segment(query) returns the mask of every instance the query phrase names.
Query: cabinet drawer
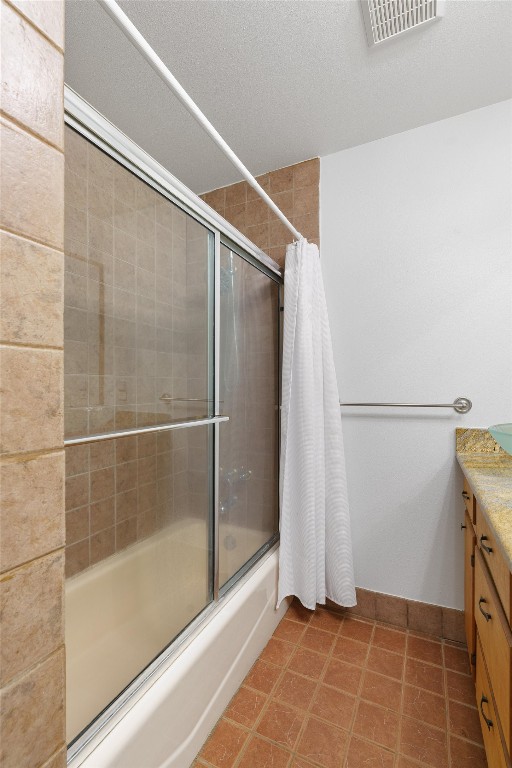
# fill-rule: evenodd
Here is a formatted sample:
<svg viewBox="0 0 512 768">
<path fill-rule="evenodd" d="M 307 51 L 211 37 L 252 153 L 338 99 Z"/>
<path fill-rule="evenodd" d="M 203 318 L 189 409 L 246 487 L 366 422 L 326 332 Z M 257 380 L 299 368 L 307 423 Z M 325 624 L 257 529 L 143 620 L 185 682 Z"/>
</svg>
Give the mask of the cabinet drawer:
<svg viewBox="0 0 512 768">
<path fill-rule="evenodd" d="M 510 764 L 502 740 L 493 700 L 492 691 L 480 643 L 477 638 L 476 694 L 477 700 L 487 761 L 490 768 L 508 768 Z"/>
<path fill-rule="evenodd" d="M 476 501 L 470 485 L 468 481 L 464 476 L 463 482 L 463 486 L 462 495 L 466 509 L 466 510 L 473 525 L 475 525 L 476 521 Z"/>
<path fill-rule="evenodd" d="M 493 532 L 485 516 L 477 503 L 476 505 L 476 526 L 477 544 L 488 567 L 493 579 L 505 613 L 510 625 L 511 617 L 511 574 L 507 563 L 496 540 Z"/>
<path fill-rule="evenodd" d="M 495 589 L 486 567 L 482 554 L 477 549 L 475 561 L 475 616 L 478 634 L 486 664 L 495 702 L 496 709 L 504 731 L 504 737 L 509 753 L 511 748 L 511 686 L 512 654 L 512 633 L 502 609 Z"/>
</svg>

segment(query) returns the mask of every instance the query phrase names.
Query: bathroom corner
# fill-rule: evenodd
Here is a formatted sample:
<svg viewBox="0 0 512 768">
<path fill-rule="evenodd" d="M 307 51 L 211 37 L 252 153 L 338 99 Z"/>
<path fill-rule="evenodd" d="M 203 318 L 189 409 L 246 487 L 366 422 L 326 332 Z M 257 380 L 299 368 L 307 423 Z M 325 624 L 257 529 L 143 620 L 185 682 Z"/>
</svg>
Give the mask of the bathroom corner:
<svg viewBox="0 0 512 768">
<path fill-rule="evenodd" d="M 1 486 L 0 593 L 2 626 L 0 732 L 0 764 L 6 768 L 32 767 L 57 768 L 65 765 L 65 671 L 63 613 L 64 562 L 63 347 L 63 238 L 64 234 L 63 77 L 64 2 L 57 0 L 48 3 L 14 0 L 1 6 L 2 89 L 1 156 L 1 347 Z"/>
</svg>

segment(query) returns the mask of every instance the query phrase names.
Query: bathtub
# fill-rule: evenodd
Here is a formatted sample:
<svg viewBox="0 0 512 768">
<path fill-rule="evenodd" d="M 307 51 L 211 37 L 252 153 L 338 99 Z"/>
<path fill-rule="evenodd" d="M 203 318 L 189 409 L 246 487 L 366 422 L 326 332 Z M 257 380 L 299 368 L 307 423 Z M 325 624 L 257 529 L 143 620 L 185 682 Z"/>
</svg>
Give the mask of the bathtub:
<svg viewBox="0 0 512 768">
<path fill-rule="evenodd" d="M 287 608 L 286 603 L 276 612 L 278 550 L 276 546 L 217 604 L 209 609 L 208 615 L 91 740 L 68 764 L 75 768 L 188 768 L 218 718 L 268 640 Z M 198 545 L 205 530 L 198 521 L 192 521 L 136 545 L 69 580 L 66 589 L 67 714 L 69 739 L 88 723 L 126 684 L 127 668 L 133 678 L 156 652 L 202 609 L 206 601 L 205 575 L 198 566 L 207 567 L 203 546 Z M 172 559 L 180 582 L 172 593 L 153 589 L 159 566 Z M 173 605 L 171 598 L 186 586 L 187 600 Z M 136 608 L 140 619 L 132 624 L 130 618 Z M 86 683 L 91 678 L 98 682 L 91 691 Z M 136 590 L 125 590 L 126 583 L 137 583 Z M 230 533 L 236 538 L 238 531 L 234 528 Z"/>
</svg>

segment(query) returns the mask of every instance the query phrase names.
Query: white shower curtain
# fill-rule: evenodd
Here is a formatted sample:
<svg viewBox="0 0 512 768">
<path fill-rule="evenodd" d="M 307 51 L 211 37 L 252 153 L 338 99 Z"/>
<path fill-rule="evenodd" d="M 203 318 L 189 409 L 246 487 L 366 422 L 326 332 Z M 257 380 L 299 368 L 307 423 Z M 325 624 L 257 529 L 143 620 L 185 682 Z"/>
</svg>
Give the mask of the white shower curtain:
<svg viewBox="0 0 512 768">
<path fill-rule="evenodd" d="M 295 594 L 306 608 L 314 609 L 317 603 L 325 604 L 327 598 L 342 606 L 350 607 L 356 605 L 349 513 L 339 399 L 318 247 L 303 239 L 287 247 L 285 270 L 281 434 L 281 469 L 280 488 L 281 500 L 278 605 L 287 596 Z"/>
</svg>

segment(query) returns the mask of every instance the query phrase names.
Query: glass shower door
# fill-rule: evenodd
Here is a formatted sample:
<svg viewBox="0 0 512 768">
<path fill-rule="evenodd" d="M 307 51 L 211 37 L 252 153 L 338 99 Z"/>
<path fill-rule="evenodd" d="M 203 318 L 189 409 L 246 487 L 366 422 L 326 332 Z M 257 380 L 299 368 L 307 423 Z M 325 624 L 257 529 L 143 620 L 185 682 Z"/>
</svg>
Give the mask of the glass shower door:
<svg viewBox="0 0 512 768">
<path fill-rule="evenodd" d="M 67 728 L 70 742 L 144 670 L 213 599 L 212 563 L 213 383 L 213 315 L 214 233 L 82 137 L 67 127 L 65 207 L 66 218 L 65 329 L 66 539 L 66 579 Z"/>
<path fill-rule="evenodd" d="M 279 330 L 279 285 L 273 279 L 225 245 L 221 245 L 220 260 L 220 410 L 231 419 L 220 427 L 219 526 L 219 584 L 221 588 L 264 546 L 278 533 L 278 522 Z"/>
</svg>

